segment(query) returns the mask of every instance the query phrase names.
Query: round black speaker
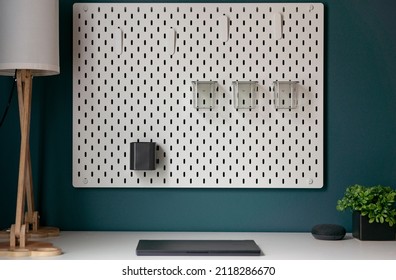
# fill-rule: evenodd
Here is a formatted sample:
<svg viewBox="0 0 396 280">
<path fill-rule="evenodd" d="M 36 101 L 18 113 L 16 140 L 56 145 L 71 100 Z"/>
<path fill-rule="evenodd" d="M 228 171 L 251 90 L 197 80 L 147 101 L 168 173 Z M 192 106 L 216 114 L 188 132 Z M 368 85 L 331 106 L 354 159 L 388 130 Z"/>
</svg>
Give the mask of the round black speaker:
<svg viewBox="0 0 396 280">
<path fill-rule="evenodd" d="M 332 224 L 320 224 L 315 226 L 314 226 L 311 231 L 312 235 L 317 239 L 322 240 L 340 240 L 344 238 L 346 233 L 346 231 L 344 227 L 340 225 Z"/>
</svg>

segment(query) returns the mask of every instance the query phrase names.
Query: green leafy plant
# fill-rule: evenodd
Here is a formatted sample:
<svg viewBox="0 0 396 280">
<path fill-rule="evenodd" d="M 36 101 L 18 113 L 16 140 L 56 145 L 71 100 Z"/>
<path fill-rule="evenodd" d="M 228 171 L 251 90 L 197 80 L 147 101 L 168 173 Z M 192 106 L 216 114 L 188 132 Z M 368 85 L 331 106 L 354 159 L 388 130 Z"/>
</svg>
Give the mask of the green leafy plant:
<svg viewBox="0 0 396 280">
<path fill-rule="evenodd" d="M 378 186 L 367 187 L 356 184 L 347 188 L 343 198 L 337 201 L 336 209 L 339 211 L 343 211 L 347 209 L 360 212 L 361 216 L 368 216 L 369 220 L 369 223 L 377 222 L 378 223 L 388 223 L 392 228 L 396 223 L 396 209 L 395 207 L 396 191 L 390 187 L 378 185 Z"/>
</svg>

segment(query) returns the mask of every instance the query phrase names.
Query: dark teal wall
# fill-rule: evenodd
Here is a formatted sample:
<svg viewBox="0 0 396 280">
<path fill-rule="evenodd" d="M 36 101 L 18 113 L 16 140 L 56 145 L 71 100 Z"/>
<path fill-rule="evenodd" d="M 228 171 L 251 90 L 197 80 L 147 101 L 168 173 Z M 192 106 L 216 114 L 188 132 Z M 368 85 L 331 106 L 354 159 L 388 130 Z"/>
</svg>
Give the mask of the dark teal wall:
<svg viewBox="0 0 396 280">
<path fill-rule="evenodd" d="M 325 96 L 325 187 L 318 190 L 292 189 L 75 189 L 72 185 L 72 4 L 73 0 L 60 0 L 61 72 L 59 76 L 35 79 L 31 136 L 32 156 L 37 205 L 44 224 L 58 226 L 63 230 L 144 230 L 217 231 L 309 231 L 316 223 L 339 223 L 350 229 L 350 213 L 340 213 L 335 210 L 336 200 L 341 197 L 346 186 L 357 183 L 369 185 L 376 184 L 396 186 L 396 0 L 371 0 L 325 1 Z M 14 221 L 19 145 L 19 130 L 16 98 L 14 99 L 6 123 L 0 129 L 0 228 L 8 227 Z M 0 115 L 5 105 L 11 78 L 0 77 Z"/>
</svg>

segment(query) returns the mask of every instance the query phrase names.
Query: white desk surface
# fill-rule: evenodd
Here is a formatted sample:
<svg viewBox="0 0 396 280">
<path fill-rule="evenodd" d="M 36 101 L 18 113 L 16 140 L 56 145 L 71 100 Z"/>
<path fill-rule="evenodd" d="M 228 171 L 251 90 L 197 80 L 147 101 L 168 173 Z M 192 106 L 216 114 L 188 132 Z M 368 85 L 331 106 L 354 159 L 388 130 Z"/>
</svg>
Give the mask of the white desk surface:
<svg viewBox="0 0 396 280">
<path fill-rule="evenodd" d="M 53 243 L 53 245 L 62 249 L 63 255 L 48 258 L 56 260 L 152 260 L 199 259 L 242 259 L 261 260 L 396 260 L 396 241 L 361 241 L 354 238 L 349 234 L 341 241 L 323 241 L 314 239 L 310 233 L 274 233 L 252 232 L 94 232 L 61 231 L 61 236 L 41 239 L 40 240 Z M 156 257 L 136 256 L 135 249 L 140 239 L 225 239 L 229 240 L 252 239 L 257 243 L 263 252 L 263 256 L 235 257 L 202 256 L 180 257 L 160 256 Z"/>
</svg>

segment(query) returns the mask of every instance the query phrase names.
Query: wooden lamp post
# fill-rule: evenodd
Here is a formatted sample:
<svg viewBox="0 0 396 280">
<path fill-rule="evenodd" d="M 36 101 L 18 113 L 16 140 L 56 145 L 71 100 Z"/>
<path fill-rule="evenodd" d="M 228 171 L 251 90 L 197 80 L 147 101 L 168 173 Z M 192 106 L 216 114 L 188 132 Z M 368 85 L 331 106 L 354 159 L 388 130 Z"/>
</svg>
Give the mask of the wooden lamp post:
<svg viewBox="0 0 396 280">
<path fill-rule="evenodd" d="M 21 133 L 21 141 L 15 222 L 9 230 L 9 243 L 0 245 L 0 255 L 15 256 L 33 256 L 37 255 L 48 256 L 61 254 L 61 250 L 52 246 L 52 244 L 35 241 L 28 241 L 28 237 L 40 237 L 58 235 L 60 230 L 56 228 L 39 228 L 39 213 L 35 211 L 34 204 L 32 173 L 29 142 L 32 89 L 32 76 L 45 76 L 56 75 L 60 73 L 59 60 L 59 0 L 1 0 L 0 5 L 0 75 L 15 76 L 17 83 L 18 99 Z M 25 213 L 26 203 L 27 208 Z"/>
</svg>

